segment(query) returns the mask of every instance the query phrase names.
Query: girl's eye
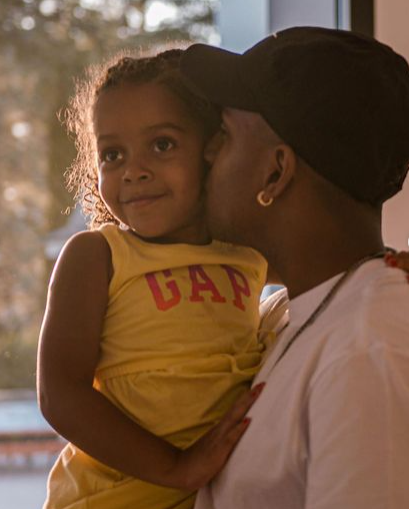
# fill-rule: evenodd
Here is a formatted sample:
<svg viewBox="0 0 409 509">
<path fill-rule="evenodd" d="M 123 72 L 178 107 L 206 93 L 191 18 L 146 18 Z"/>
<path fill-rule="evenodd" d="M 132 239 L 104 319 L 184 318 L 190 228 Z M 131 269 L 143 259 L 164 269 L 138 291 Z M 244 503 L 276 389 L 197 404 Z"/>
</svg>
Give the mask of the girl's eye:
<svg viewBox="0 0 409 509">
<path fill-rule="evenodd" d="M 100 157 L 102 163 L 103 162 L 112 163 L 117 161 L 123 159 L 123 155 L 119 150 L 113 149 L 108 149 L 104 151 L 103 151 Z"/>
<path fill-rule="evenodd" d="M 166 152 L 172 149 L 175 145 L 170 139 L 166 138 L 160 138 L 156 140 L 155 139 L 153 150 L 158 153 Z"/>
</svg>

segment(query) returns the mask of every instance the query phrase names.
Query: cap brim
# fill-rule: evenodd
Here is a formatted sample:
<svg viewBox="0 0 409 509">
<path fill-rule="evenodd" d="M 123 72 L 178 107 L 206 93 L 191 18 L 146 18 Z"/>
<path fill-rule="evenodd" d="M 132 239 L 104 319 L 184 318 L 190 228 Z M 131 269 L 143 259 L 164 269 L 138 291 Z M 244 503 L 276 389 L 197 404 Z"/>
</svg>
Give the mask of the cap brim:
<svg viewBox="0 0 409 509">
<path fill-rule="evenodd" d="M 250 90 L 246 85 L 243 79 L 242 59 L 242 55 L 204 44 L 195 44 L 187 49 L 182 57 L 181 64 L 181 70 L 184 75 L 188 77 L 202 95 L 212 102 L 222 106 L 253 111 L 257 109 Z"/>
</svg>

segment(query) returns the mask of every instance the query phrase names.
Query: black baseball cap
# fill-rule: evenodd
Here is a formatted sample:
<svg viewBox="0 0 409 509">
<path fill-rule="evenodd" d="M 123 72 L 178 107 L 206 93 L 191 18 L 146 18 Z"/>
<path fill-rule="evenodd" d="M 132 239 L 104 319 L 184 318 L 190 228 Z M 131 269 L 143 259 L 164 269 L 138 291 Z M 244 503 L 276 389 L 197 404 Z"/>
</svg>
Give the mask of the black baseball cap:
<svg viewBox="0 0 409 509">
<path fill-rule="evenodd" d="M 297 154 L 318 173 L 356 199 L 377 206 L 395 194 L 401 189 L 408 170 L 409 158 L 409 66 L 405 59 L 386 45 L 366 36 L 352 32 L 315 27 L 296 27 L 281 31 L 266 38 L 241 55 L 203 44 L 194 44 L 186 50 L 181 60 L 181 70 L 208 99 L 220 105 L 259 113 L 279 136 L 294 149 Z"/>
</svg>

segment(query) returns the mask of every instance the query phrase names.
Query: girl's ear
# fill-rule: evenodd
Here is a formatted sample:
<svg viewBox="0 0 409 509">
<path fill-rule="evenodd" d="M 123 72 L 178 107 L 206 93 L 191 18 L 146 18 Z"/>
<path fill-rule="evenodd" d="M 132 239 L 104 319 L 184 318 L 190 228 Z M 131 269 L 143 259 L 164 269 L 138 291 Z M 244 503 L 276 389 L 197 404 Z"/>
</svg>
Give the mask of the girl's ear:
<svg viewBox="0 0 409 509">
<path fill-rule="evenodd" d="M 294 177 L 297 165 L 297 157 L 292 148 L 288 145 L 281 143 L 272 148 L 270 163 L 265 175 L 264 196 L 267 198 L 275 199 L 283 193 L 285 192 Z"/>
</svg>

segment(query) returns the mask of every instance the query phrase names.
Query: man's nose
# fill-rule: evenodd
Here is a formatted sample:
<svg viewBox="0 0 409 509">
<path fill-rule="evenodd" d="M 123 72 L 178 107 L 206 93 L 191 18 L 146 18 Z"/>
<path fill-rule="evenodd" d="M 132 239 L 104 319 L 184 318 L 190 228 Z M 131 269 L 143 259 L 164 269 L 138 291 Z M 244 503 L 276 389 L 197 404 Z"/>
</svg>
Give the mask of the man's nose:
<svg viewBox="0 0 409 509">
<path fill-rule="evenodd" d="M 214 162 L 221 147 L 222 147 L 224 140 L 224 133 L 220 129 L 208 142 L 205 147 L 204 152 L 204 157 L 207 162 L 212 165 Z"/>
</svg>

